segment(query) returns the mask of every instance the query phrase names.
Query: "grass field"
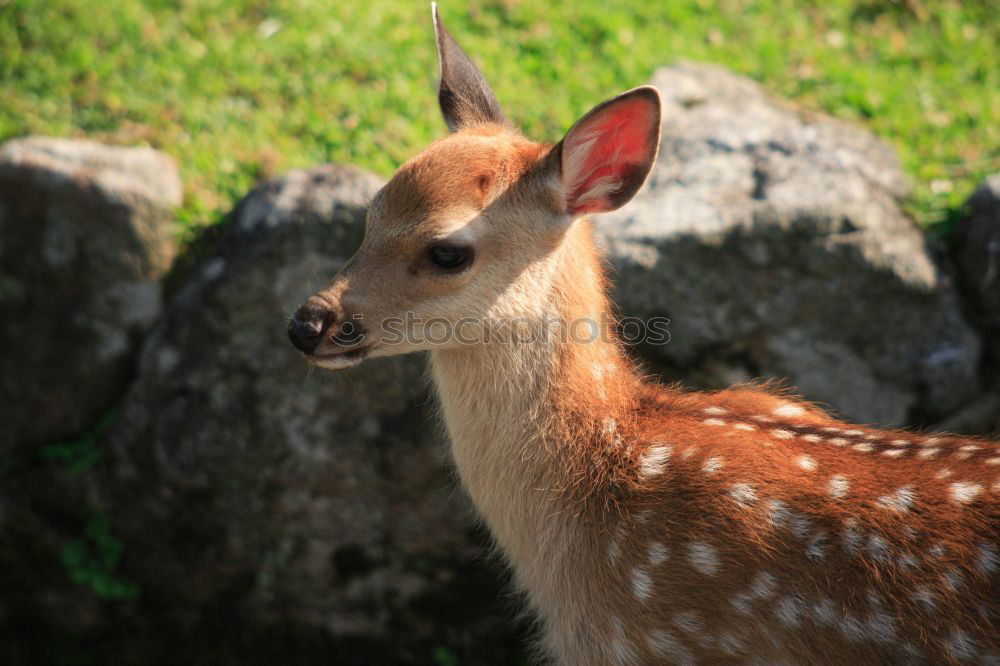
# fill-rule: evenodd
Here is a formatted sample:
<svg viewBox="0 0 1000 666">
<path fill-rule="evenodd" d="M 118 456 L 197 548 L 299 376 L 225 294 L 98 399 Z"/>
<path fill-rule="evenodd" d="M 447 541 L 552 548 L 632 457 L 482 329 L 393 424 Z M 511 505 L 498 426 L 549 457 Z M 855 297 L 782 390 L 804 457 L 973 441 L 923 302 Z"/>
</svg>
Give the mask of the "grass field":
<svg viewBox="0 0 1000 666">
<path fill-rule="evenodd" d="M 0 140 L 31 133 L 94 137 L 112 142 L 149 144 L 174 156 L 182 166 L 187 196 L 179 217 L 186 228 L 215 221 L 257 180 L 289 168 L 331 161 L 352 162 L 385 175 L 444 129 L 433 97 L 436 69 L 428 2 L 395 0 L 341 1 L 323 0 L 0 0 Z M 931 227 L 949 219 L 982 176 L 1000 169 L 1000 4 L 992 0 L 755 0 L 693 0 L 549 3 L 514 0 L 442 2 L 441 14 L 455 36 L 481 65 L 509 115 L 535 137 L 557 139 L 576 117 L 596 102 L 645 81 L 657 66 L 681 59 L 716 62 L 757 79 L 774 92 L 870 128 L 896 146 L 915 187 L 909 210 L 922 225 Z"/>
</svg>

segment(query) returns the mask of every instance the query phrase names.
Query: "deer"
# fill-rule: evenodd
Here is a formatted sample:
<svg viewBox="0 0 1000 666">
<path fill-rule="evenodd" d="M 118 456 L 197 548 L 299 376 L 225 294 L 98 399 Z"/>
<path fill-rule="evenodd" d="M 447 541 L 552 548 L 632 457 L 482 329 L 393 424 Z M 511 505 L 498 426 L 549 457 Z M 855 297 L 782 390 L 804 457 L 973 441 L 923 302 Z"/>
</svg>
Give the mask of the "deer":
<svg viewBox="0 0 1000 666">
<path fill-rule="evenodd" d="M 439 103 L 449 133 L 403 164 L 370 202 L 362 245 L 327 286 L 308 297 L 287 323 L 290 340 L 312 366 L 334 371 L 372 359 L 425 350 L 457 476 L 491 535 L 538 625 L 539 659 L 559 664 L 1000 664 L 1000 443 L 979 438 L 855 425 L 838 420 L 819 407 L 769 384 L 743 384 L 708 393 L 659 384 L 644 373 L 616 335 L 606 267 L 588 217 L 623 207 L 643 185 L 658 154 L 661 99 L 653 86 L 636 87 L 599 104 L 580 118 L 555 145 L 529 140 L 507 120 L 485 79 L 431 8 L 440 70 Z"/>
</svg>

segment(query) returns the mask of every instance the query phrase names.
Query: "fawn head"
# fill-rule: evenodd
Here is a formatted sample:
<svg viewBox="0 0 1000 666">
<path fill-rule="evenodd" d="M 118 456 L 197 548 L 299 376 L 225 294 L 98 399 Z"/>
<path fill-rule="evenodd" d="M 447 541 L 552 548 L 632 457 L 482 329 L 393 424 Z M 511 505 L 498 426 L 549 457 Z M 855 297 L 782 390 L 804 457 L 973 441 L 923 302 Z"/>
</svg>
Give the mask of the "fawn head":
<svg viewBox="0 0 1000 666">
<path fill-rule="evenodd" d="M 350 367 L 367 358 L 467 343 L 481 323 L 502 318 L 530 318 L 544 312 L 546 287 L 554 279 L 550 260 L 576 219 L 586 214 L 613 211 L 628 202 L 644 182 L 655 159 L 659 141 L 660 99 L 655 87 L 638 87 L 600 104 L 581 118 L 555 147 L 530 141 L 509 125 L 483 76 L 445 29 L 431 5 L 440 67 L 439 103 L 450 133 L 404 164 L 374 198 L 367 215 L 363 244 L 328 286 L 309 297 L 289 321 L 289 339 L 314 364 L 331 369 Z"/>
</svg>

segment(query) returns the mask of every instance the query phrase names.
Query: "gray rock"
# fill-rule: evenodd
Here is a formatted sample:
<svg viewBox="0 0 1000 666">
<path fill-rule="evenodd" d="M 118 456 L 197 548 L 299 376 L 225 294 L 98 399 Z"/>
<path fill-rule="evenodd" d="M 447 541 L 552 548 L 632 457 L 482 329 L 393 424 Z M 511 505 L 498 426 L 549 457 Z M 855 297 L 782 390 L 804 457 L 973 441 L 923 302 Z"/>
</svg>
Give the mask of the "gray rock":
<svg viewBox="0 0 1000 666">
<path fill-rule="evenodd" d="M 970 215 L 956 224 L 954 231 L 954 258 L 959 270 L 963 287 L 984 330 L 995 361 L 1000 364 L 1000 174 L 996 174 L 980 185 L 967 201 Z"/>
<path fill-rule="evenodd" d="M 221 252 L 205 261 L 178 295 L 142 352 L 139 376 L 108 439 L 115 526 L 129 550 L 125 575 L 141 587 L 145 604 L 197 626 L 221 612 L 238 613 L 245 623 L 289 623 L 321 629 L 333 636 L 397 641 L 399 645 L 448 634 L 448 623 L 465 627 L 477 611 L 454 590 L 477 589 L 476 573 L 465 573 L 484 552 L 471 537 L 471 511 L 452 483 L 430 406 L 421 356 L 381 360 L 340 374 L 313 373 L 286 339 L 286 317 L 352 255 L 362 238 L 364 206 L 381 184 L 377 178 L 351 167 L 325 167 L 290 173 L 251 192 L 234 211 L 221 238 Z M 433 598 L 454 610 L 427 614 L 419 608 Z"/>
<path fill-rule="evenodd" d="M 942 421 L 933 425 L 933 431 L 978 435 L 991 435 L 994 440 L 1000 433 L 1000 390 L 994 390 L 979 397 Z"/>
<path fill-rule="evenodd" d="M 176 253 L 171 208 L 181 203 L 181 185 L 176 167 L 168 157 L 152 149 L 111 147 L 88 141 L 39 138 L 13 140 L 0 148 L 0 354 L 0 402 L 7 406 L 5 424 L 0 439 L 0 450 L 62 438 L 89 426 L 123 391 L 141 335 L 151 326 L 161 310 L 160 281 Z"/>
<path fill-rule="evenodd" d="M 710 66 L 684 64 L 659 70 L 652 80 L 664 96 L 663 136 L 658 161 L 645 188 L 628 207 L 597 222 L 617 270 L 615 298 L 623 314 L 642 317 L 665 315 L 671 319 L 669 344 L 640 349 L 671 373 L 705 386 L 725 385 L 734 377 L 780 378 L 810 399 L 831 406 L 847 418 L 866 423 L 899 424 L 949 413 L 976 393 L 980 342 L 960 313 L 954 288 L 932 259 L 922 234 L 902 213 L 897 203 L 907 190 L 894 153 L 868 133 L 824 117 L 806 114 L 770 98 L 753 82 Z"/>
</svg>

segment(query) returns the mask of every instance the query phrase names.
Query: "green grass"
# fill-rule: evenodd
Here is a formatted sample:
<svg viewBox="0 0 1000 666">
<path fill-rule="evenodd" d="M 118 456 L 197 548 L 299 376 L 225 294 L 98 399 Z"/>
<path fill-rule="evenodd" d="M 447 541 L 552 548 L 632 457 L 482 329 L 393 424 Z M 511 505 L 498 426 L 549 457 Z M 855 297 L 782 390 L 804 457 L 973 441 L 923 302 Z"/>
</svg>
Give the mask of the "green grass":
<svg viewBox="0 0 1000 666">
<path fill-rule="evenodd" d="M 0 0 L 0 140 L 30 133 L 94 137 L 112 142 L 149 144 L 174 156 L 182 166 L 187 194 L 180 218 L 185 226 L 215 221 L 258 179 L 292 168 L 330 161 L 352 162 L 385 175 L 443 130 L 433 94 L 436 72 L 428 2 L 393 0 L 103 0 Z M 609 96 L 645 81 L 656 67 L 681 58 L 719 63 L 761 81 L 771 91 L 868 127 L 895 145 L 916 189 L 908 208 L 923 226 L 947 220 L 983 175 L 1000 170 L 1000 7 L 994 0 L 807 0 L 694 0 L 549 3 L 512 0 L 445 2 L 440 11 L 453 33 L 481 65 L 507 113 L 534 137 L 556 139 L 587 108 Z"/>
</svg>

